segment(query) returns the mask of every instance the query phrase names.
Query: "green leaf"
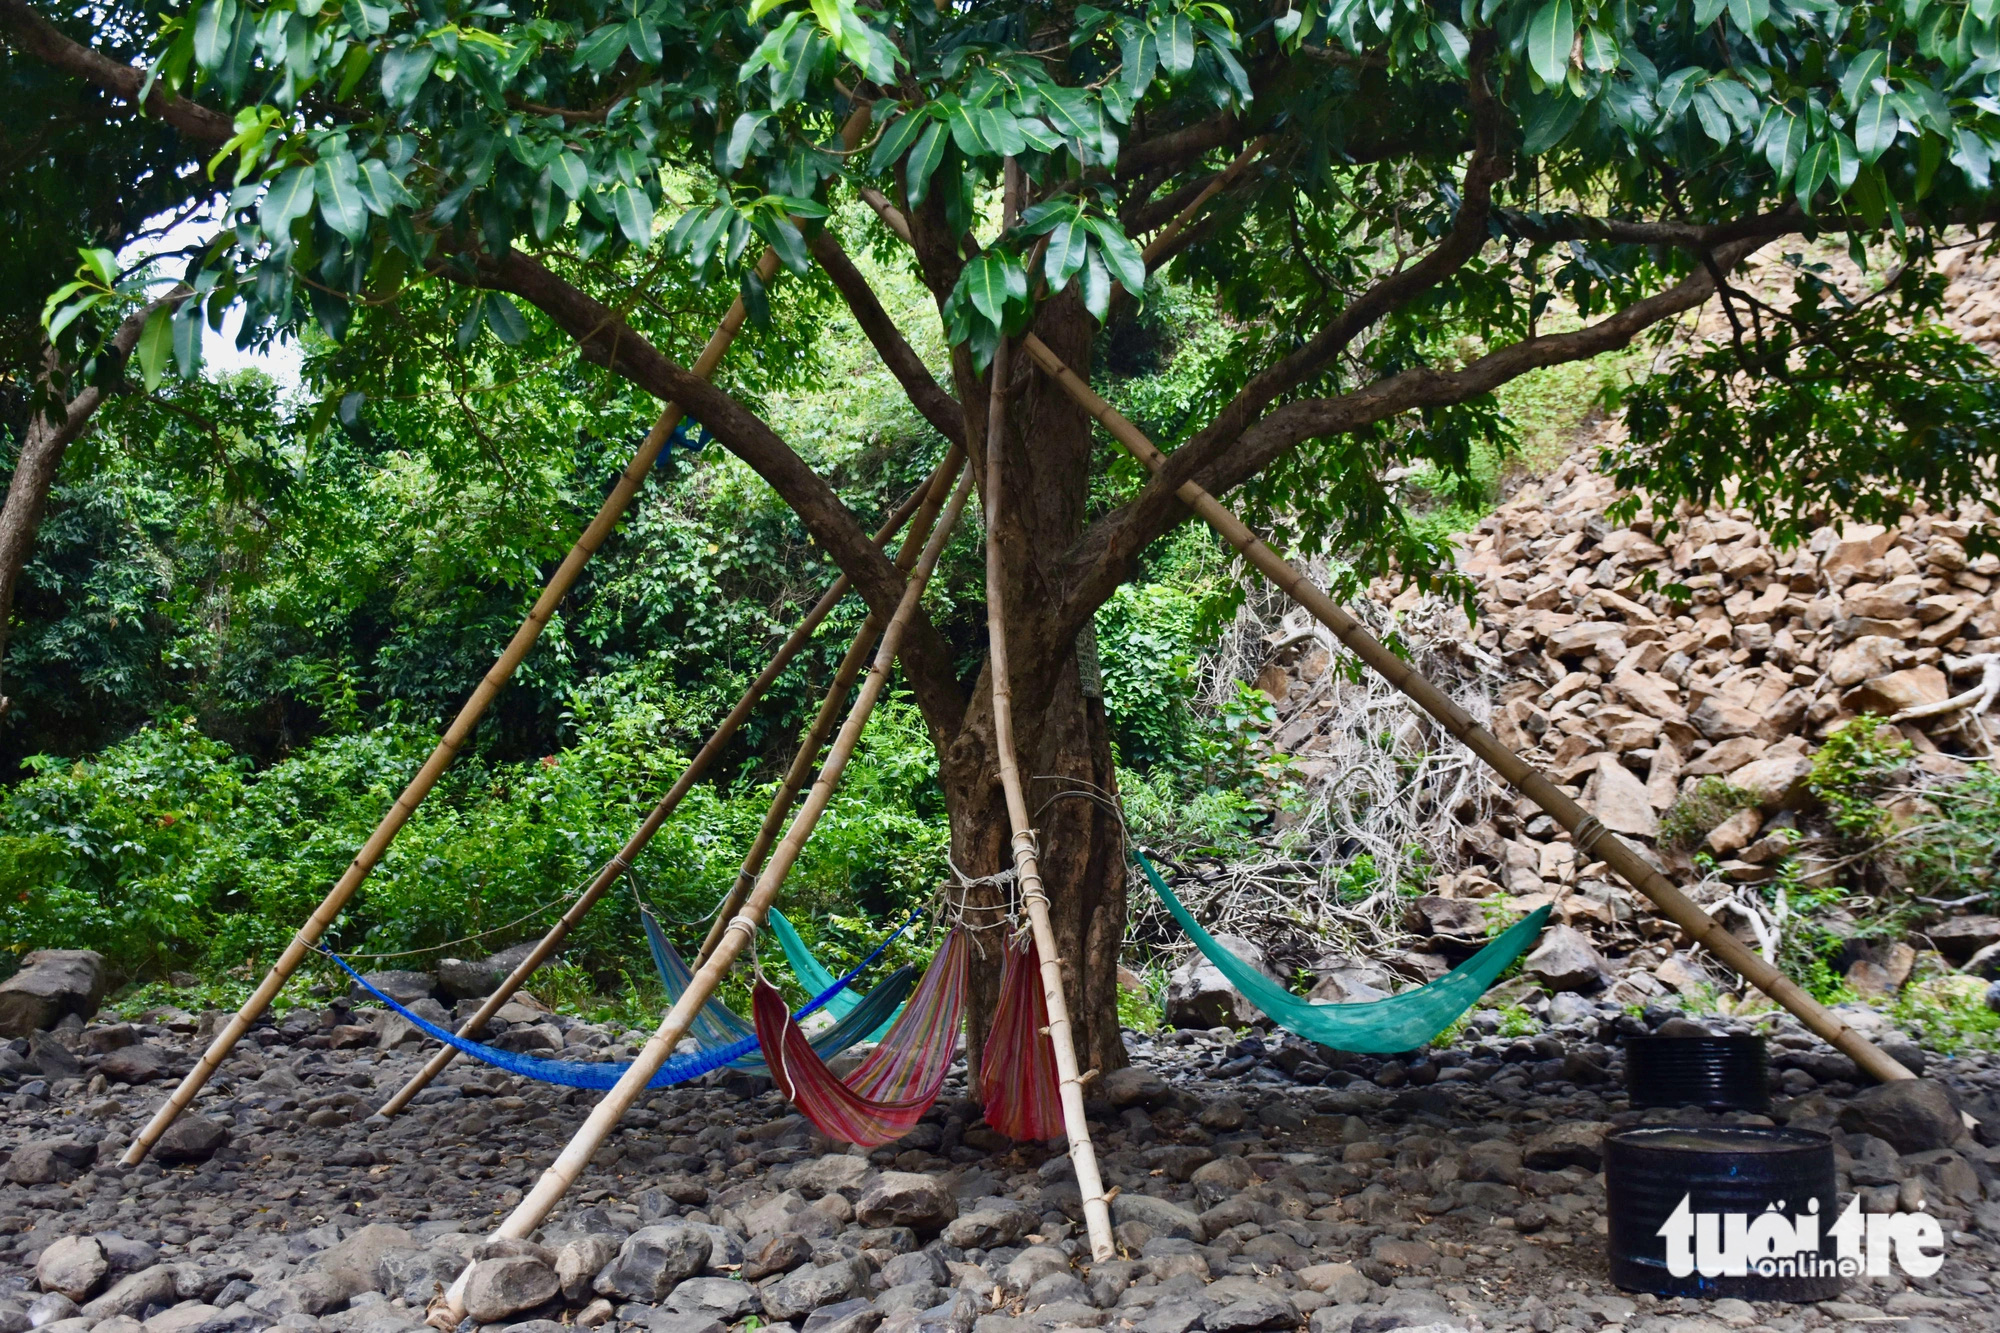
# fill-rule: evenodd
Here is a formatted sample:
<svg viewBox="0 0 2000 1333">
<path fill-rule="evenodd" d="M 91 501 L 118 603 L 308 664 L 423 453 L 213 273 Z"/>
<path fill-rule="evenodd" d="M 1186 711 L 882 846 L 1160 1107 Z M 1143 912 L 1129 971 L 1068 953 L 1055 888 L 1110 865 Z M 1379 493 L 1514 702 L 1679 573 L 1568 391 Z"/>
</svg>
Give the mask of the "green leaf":
<svg viewBox="0 0 2000 1333">
<path fill-rule="evenodd" d="M 1816 195 L 1830 173 L 1834 160 L 1834 149 L 1830 143 L 1821 141 L 1810 144 L 1801 156 L 1793 183 L 1795 196 L 1800 205 L 1810 212 Z"/>
<path fill-rule="evenodd" d="M 429 46 L 416 47 L 399 47 L 383 55 L 381 79 L 384 97 L 393 108 L 405 108 L 413 102 L 435 65 L 438 53 Z"/>
<path fill-rule="evenodd" d="M 1433 24 L 1431 30 L 1432 39 L 1440 58 L 1454 75 L 1463 77 L 1468 73 L 1467 60 L 1470 48 L 1468 40 L 1460 28 L 1450 22 L 1440 21 Z"/>
<path fill-rule="evenodd" d="M 260 206 L 259 220 L 261 230 L 272 241 L 288 241 L 291 223 L 311 210 L 314 195 L 312 168 L 297 165 L 285 172 L 268 189 Z"/>
<path fill-rule="evenodd" d="M 1836 131 L 1832 136 L 1835 152 L 1832 178 L 1839 193 L 1844 194 L 1852 187 L 1859 173 L 1861 162 L 1856 145 L 1847 135 Z"/>
<path fill-rule="evenodd" d="M 1754 36 L 1757 30 L 1770 17 L 1770 0 L 1728 0 L 1728 11 L 1735 26 L 1744 34 Z"/>
<path fill-rule="evenodd" d="M 611 199 L 614 215 L 623 234 L 635 245 L 643 249 L 649 247 L 652 239 L 653 204 L 645 192 L 621 181 L 611 189 Z"/>
<path fill-rule="evenodd" d="M 1582 59 L 1584 68 L 1593 72 L 1606 73 L 1617 69 L 1619 61 L 1619 52 L 1615 37 L 1605 28 L 1593 25 L 1584 28 L 1582 42 Z"/>
<path fill-rule="evenodd" d="M 1528 53 L 1531 68 L 1544 84 L 1554 87 L 1562 83 L 1566 78 L 1575 37 L 1575 23 L 1571 0 L 1547 0 L 1531 21 L 1528 34 Z"/>
<path fill-rule="evenodd" d="M 173 312 L 168 306 L 162 305 L 151 312 L 143 328 L 136 349 L 147 392 L 158 389 L 172 348 L 171 316 Z"/>
<path fill-rule="evenodd" d="M 1728 0 L 1696 0 L 1694 15 L 1694 23 L 1697 28 L 1705 28 L 1712 24 L 1727 8 Z"/>
<path fill-rule="evenodd" d="M 1098 242 L 1098 247 L 1113 275 L 1128 292 L 1135 297 L 1143 295 L 1146 282 L 1145 264 L 1140 251 L 1112 220 L 1091 216 L 1083 219 L 1085 225 Z"/>
<path fill-rule="evenodd" d="M 1888 67 L 1887 52 L 1880 49 L 1870 49 L 1859 54 L 1850 62 L 1840 81 L 1841 94 L 1846 105 L 1851 108 L 1860 107 L 1864 94 L 1871 93 L 1871 86 L 1875 80 L 1884 76 Z"/>
<path fill-rule="evenodd" d="M 566 148 L 549 164 L 554 182 L 571 200 L 580 200 L 589 188 L 589 171 L 580 156 Z"/>
<path fill-rule="evenodd" d="M 943 123 L 933 120 L 927 126 L 910 153 L 905 166 L 905 186 L 908 199 L 912 207 L 920 206 L 926 197 L 931 177 L 943 157 L 947 134 Z"/>
<path fill-rule="evenodd" d="M 1096 247 L 1092 247 L 1082 271 L 1084 303 L 1091 314 L 1101 321 L 1108 312 L 1112 285 L 1110 275 L 1100 250 Z"/>
<path fill-rule="evenodd" d="M 1159 55 L 1158 42 L 1154 32 L 1134 23 L 1121 44 L 1121 59 L 1124 65 L 1123 83 L 1129 94 L 1135 98 L 1142 96 L 1155 77 Z"/>
<path fill-rule="evenodd" d="M 1899 119 L 1896 111 L 1887 98 L 1877 95 L 1864 102 L 1856 114 L 1854 124 L 1854 142 L 1863 161 L 1872 164 L 1882 156 L 1894 143 L 1898 134 Z"/>
<path fill-rule="evenodd" d="M 1159 27 L 1156 37 L 1161 65 L 1168 73 L 1177 77 L 1186 74 L 1192 69 L 1195 57 L 1194 28 L 1185 14 L 1175 13 Z"/>
<path fill-rule="evenodd" d="M 587 66 L 600 76 L 608 72 L 626 50 L 626 32 L 623 24 L 605 24 L 577 45 L 576 60 L 579 65 Z"/>
<path fill-rule="evenodd" d="M 991 324 L 997 328 L 1003 326 L 1008 286 L 1007 264 L 999 255 L 988 253 L 969 263 L 961 273 L 958 287 L 972 306 Z"/>
<path fill-rule="evenodd" d="M 361 196 L 369 211 L 377 216 L 388 217 L 398 208 L 414 207 L 417 201 L 390 171 L 386 163 L 380 159 L 371 158 L 361 163 L 358 183 Z"/>
<path fill-rule="evenodd" d="M 530 329 L 523 315 L 511 299 L 503 293 L 493 292 L 487 294 L 485 305 L 485 321 L 502 343 L 512 346 L 520 345 L 529 335 Z"/>
<path fill-rule="evenodd" d="M 351 241 L 358 242 L 366 236 L 368 225 L 368 210 L 360 192 L 357 167 L 354 158 L 345 151 L 321 157 L 315 169 L 315 185 L 322 215 L 334 230 Z"/>
<path fill-rule="evenodd" d="M 119 271 L 115 255 L 111 250 L 104 248 L 83 248 L 78 250 L 83 262 L 81 266 L 89 269 L 103 286 L 110 287 L 115 283 Z"/>
<path fill-rule="evenodd" d="M 236 12 L 236 0 L 209 0 L 197 11 L 194 28 L 194 54 L 197 65 L 204 70 L 213 70 L 219 67 L 226 57 L 234 31 Z"/>
<path fill-rule="evenodd" d="M 717 167 L 724 176 L 732 175 L 742 167 L 751 149 L 758 132 L 770 117 L 770 113 L 764 111 L 746 112 L 738 115 L 725 139 L 719 143 L 716 152 Z"/>
<path fill-rule="evenodd" d="M 1052 229 L 1044 257 L 1044 272 L 1051 292 L 1060 292 L 1083 267 L 1089 249 L 1089 233 L 1076 216 L 1059 223 Z"/>
<path fill-rule="evenodd" d="M 47 338 L 53 344 L 68 325 L 81 315 L 108 298 L 106 294 L 100 292 L 83 296 L 62 307 L 52 317 L 46 319 Z"/>
<path fill-rule="evenodd" d="M 657 66 L 663 60 L 663 50 L 660 32 L 656 24 L 647 14 L 639 14 L 630 19 L 625 26 L 626 43 L 636 60 Z"/>
<path fill-rule="evenodd" d="M 1587 104 L 1583 99 L 1572 97 L 1561 91 L 1530 99 L 1529 113 L 1523 118 L 1523 151 L 1532 156 L 1545 152 L 1562 142 L 1581 119 Z"/>
<path fill-rule="evenodd" d="M 783 5 L 788 0 L 752 0 L 748 14 L 748 20 L 754 23 Z"/>
<path fill-rule="evenodd" d="M 172 323 L 172 342 L 176 366 L 183 378 L 192 378 L 200 368 L 203 325 L 200 315 L 200 302 L 188 299 L 175 311 Z"/>
<path fill-rule="evenodd" d="M 1953 150 L 1950 159 L 1965 175 L 1974 188 L 1983 191 L 1989 187 L 1990 171 L 1992 156 L 1991 145 L 1975 131 L 1962 127 L 1955 130 Z"/>
<path fill-rule="evenodd" d="M 883 133 L 870 160 L 869 169 L 872 174 L 886 172 L 901 158 L 924 128 L 927 118 L 915 112 L 906 112 L 893 121 Z"/>
</svg>

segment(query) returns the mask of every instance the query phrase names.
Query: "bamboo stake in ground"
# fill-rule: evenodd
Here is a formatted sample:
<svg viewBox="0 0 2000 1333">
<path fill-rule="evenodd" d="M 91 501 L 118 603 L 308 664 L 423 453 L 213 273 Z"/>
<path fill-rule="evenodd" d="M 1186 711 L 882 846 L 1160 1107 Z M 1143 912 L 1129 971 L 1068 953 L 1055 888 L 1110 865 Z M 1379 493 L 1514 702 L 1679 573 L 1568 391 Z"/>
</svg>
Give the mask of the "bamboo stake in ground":
<svg viewBox="0 0 2000 1333">
<path fill-rule="evenodd" d="M 541 1224 L 686 1033 L 694 1017 L 759 930 L 769 908 L 824 811 L 883 690 L 903 636 L 970 491 L 972 478 L 967 468 L 926 545 L 879 644 L 870 672 L 809 794 L 738 915 L 731 918 L 717 946 L 618 1083 L 605 1095 L 535 1186 L 494 1233 L 494 1239 L 526 1238 Z M 450 1331 L 464 1319 L 464 1294 L 470 1267 L 458 1279 L 429 1318 L 435 1326 Z"/>
<path fill-rule="evenodd" d="M 678 778 L 625 843 L 532 950 L 457 1029 L 457 1036 L 471 1038 L 481 1033 L 494 1015 L 558 949 L 564 939 L 634 862 L 689 791 L 731 739 L 766 692 L 849 590 L 850 580 L 844 573 L 834 582 L 794 630 Z M 429 1060 L 376 1114 L 384 1119 L 397 1115 L 457 1057 L 459 1048 L 442 1044 Z M 878 544 L 886 541 L 924 505 L 938 481 L 935 477 L 913 492 L 874 536 Z M 924 541 L 922 532 L 905 545 L 912 551 Z M 940 470 L 945 485 L 954 473 Z"/>
<path fill-rule="evenodd" d="M 710 956 L 729 920 L 739 911 L 798 794 L 809 777 L 841 711 L 841 707 L 868 658 L 868 650 L 880 628 L 880 619 L 870 614 L 837 669 L 816 716 L 778 787 L 729 892 L 717 911 L 694 961 L 697 967 Z M 907 573 L 924 544 L 965 458 L 963 448 L 953 445 L 924 490 L 924 504 L 897 559 L 898 568 Z"/>
<path fill-rule="evenodd" d="M 1607 829 L 1548 777 L 1506 746 L 1435 685 L 1391 651 L 1201 487 L 1190 481 L 1179 486 L 1175 494 L 1269 579 L 1311 613 L 1363 661 L 1409 697 L 1568 831 L 1580 858 L 1597 857 L 1657 905 L 1668 918 L 1873 1077 L 1884 1082 L 1915 1077 L 1911 1072 L 1861 1035 L 1744 944 L 1683 893 L 1633 847 Z M 1023 341 L 1028 354 L 1150 471 L 1158 474 L 1168 461 L 1144 434 L 1100 397 L 1032 333 Z"/>
<path fill-rule="evenodd" d="M 1005 589 L 1000 521 L 1003 503 L 1003 466 L 1008 381 L 1011 369 L 1010 340 L 1002 336 L 991 364 L 987 427 L 984 435 L 987 615 L 989 636 L 989 669 L 996 757 L 1011 828 L 1012 858 L 1037 953 L 1048 1018 L 1046 1034 L 1053 1048 L 1064 1127 L 1094 1261 L 1105 1262 L 1117 1256 L 1108 1206 L 1088 1124 L 1062 973 L 1062 962 L 1049 915 L 1049 903 L 1039 871 L 1036 840 L 1020 776 L 1011 714 L 1011 680 L 1005 624 Z M 1018 207 L 1019 169 L 1011 157 L 1006 164 L 1004 223 L 1010 227 Z"/>
</svg>

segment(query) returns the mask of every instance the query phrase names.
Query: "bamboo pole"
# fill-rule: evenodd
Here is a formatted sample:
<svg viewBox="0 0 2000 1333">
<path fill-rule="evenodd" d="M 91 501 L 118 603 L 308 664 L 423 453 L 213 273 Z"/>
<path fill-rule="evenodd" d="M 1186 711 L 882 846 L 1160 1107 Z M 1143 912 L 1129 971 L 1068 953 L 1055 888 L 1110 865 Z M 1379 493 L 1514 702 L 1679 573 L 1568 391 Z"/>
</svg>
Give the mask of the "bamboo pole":
<svg viewBox="0 0 2000 1333">
<path fill-rule="evenodd" d="M 1885 1082 L 1915 1077 L 1911 1072 L 1840 1019 L 1722 927 L 1629 844 L 1611 832 L 1547 776 L 1501 742 L 1438 687 L 1397 656 L 1207 492 L 1190 480 L 1177 487 L 1176 495 L 1279 588 L 1304 607 L 1358 657 L 1404 693 L 1569 832 L 1581 858 L 1597 857 L 1660 908 L 1664 915 L 1877 1080 Z M 1141 431 L 1101 398 L 1032 333 L 1023 342 L 1033 359 L 1150 471 L 1159 475 L 1168 460 Z"/>
<path fill-rule="evenodd" d="M 903 636 L 970 491 L 971 469 L 964 470 L 943 516 L 931 534 L 877 648 L 869 674 L 808 796 L 738 914 L 731 918 L 715 950 L 695 972 L 691 982 L 618 1083 L 601 1100 L 535 1186 L 494 1233 L 494 1239 L 524 1239 L 541 1224 L 686 1033 L 693 1018 L 761 927 L 764 917 L 826 807 L 884 689 Z M 470 1268 L 454 1282 L 430 1320 L 439 1329 L 455 1329 L 464 1316 L 464 1292 Z"/>
<path fill-rule="evenodd" d="M 475 1037 L 539 967 L 555 954 L 564 939 L 632 864 L 730 740 L 759 701 L 848 591 L 852 581 L 844 574 L 837 578 L 794 630 L 670 788 L 624 844 L 533 949 L 456 1031 L 460 1037 Z M 456 1046 L 442 1045 L 425 1064 L 376 1114 L 385 1120 L 396 1115 L 460 1054 Z M 935 477 L 913 491 L 875 534 L 877 544 L 885 542 L 924 506 L 937 481 Z M 948 485 L 951 473 L 942 474 Z M 912 545 L 924 540 L 919 534 Z"/>
<path fill-rule="evenodd" d="M 997 763 L 1010 823 L 1013 862 L 1037 952 L 1049 1023 L 1045 1031 L 1053 1049 L 1064 1126 L 1094 1261 L 1105 1262 L 1117 1256 L 1108 1205 L 1084 1107 L 1084 1099 L 1062 974 L 1062 961 L 1050 918 L 1049 902 L 1039 870 L 1037 843 L 1020 776 L 1011 709 L 1011 679 L 1005 622 L 1005 587 L 1000 520 L 1003 504 L 1003 458 L 1011 358 L 1010 339 L 1000 337 L 991 365 L 987 428 L 984 437 L 985 469 L 986 584 L 991 698 Z M 1018 210 L 1019 168 L 1011 157 L 1006 162 L 1004 221 L 1010 227 Z"/>
<path fill-rule="evenodd" d="M 719 907 L 694 961 L 697 967 L 710 956 L 729 920 L 739 911 L 801 788 L 807 780 L 841 712 L 841 707 L 868 658 L 868 651 L 880 628 L 880 619 L 870 614 L 837 669 L 816 716 L 777 789 L 727 896 Z M 897 567 L 907 573 L 925 543 L 932 524 L 947 497 L 952 481 L 964 464 L 964 450 L 954 444 L 924 490 L 924 503 L 897 558 Z"/>
<path fill-rule="evenodd" d="M 639 488 L 683 414 L 679 405 L 668 403 L 588 527 L 572 547 L 497 660 L 467 700 L 439 742 L 336 883 L 287 946 L 269 972 L 131 1144 L 121 1160 L 128 1166 L 137 1165 L 206 1083 L 258 1016 L 262 1014 L 383 856 L 388 847 L 458 753 L 490 703 L 509 680 L 579 576 L 583 566 L 608 537 Z M 716 328 L 691 370 L 702 379 L 711 377 L 748 315 L 740 295 Z M 868 123 L 869 109 L 858 106 L 840 130 L 845 147 L 853 149 Z M 755 268 L 761 282 L 768 283 L 779 265 L 775 251 L 767 248 Z"/>
</svg>

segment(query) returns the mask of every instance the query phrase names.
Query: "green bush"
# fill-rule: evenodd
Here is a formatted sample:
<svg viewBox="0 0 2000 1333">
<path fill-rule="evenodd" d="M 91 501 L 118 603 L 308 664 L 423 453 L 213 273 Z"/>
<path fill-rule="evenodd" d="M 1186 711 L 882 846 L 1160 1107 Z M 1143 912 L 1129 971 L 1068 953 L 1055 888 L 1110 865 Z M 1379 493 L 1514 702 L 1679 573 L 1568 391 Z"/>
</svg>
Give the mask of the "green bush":
<svg viewBox="0 0 2000 1333">
<path fill-rule="evenodd" d="M 1686 853 L 1694 851 L 1712 830 L 1738 811 L 1757 805 L 1756 797 L 1728 784 L 1724 778 L 1708 777 L 1700 780 L 1692 793 L 1677 798 L 1661 818 L 1659 844 L 1665 850 Z"/>
</svg>

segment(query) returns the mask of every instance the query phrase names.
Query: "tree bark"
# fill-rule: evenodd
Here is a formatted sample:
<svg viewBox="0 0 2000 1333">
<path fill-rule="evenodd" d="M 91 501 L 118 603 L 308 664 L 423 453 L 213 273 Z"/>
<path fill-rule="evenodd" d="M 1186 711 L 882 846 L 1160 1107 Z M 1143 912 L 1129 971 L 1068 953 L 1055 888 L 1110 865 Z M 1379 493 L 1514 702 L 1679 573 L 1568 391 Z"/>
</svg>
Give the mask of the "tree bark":
<svg viewBox="0 0 2000 1333">
<path fill-rule="evenodd" d="M 1016 362 L 1002 470 L 1009 486 L 1001 510 L 1001 544 L 1015 737 L 1030 815 L 1038 832 L 1040 869 L 1048 896 L 1081 1067 L 1108 1072 L 1127 1063 L 1118 1031 L 1116 969 L 1126 921 L 1124 860 L 1119 819 L 1110 807 L 1117 794 L 1104 705 L 1080 670 L 1076 641 L 1051 637 L 1048 610 L 1060 600 L 1061 559 L 1086 524 L 1093 448 L 1092 423 L 1062 389 L 1022 359 Z M 964 722 L 941 750 L 940 779 L 950 813 L 953 863 L 974 879 L 1012 868 L 1009 818 L 999 780 L 987 664 L 974 684 Z M 997 932 L 981 931 L 969 974 L 969 1067 L 977 1070 L 997 999 L 1000 961 Z M 1036 324 L 1039 335 L 1088 364 L 1094 323 L 1078 301 L 1063 297 L 1049 304 Z M 1011 894 L 982 885 L 966 896 L 973 905 L 989 908 Z M 969 370 L 959 367 L 960 401 L 984 401 L 984 385 L 965 383 Z M 972 914 L 975 925 L 996 920 L 989 910 Z"/>
<path fill-rule="evenodd" d="M 34 414 L 29 420 L 0 515 L 0 668 L 4 663 L 11 625 L 11 609 L 20 576 L 33 545 L 52 485 L 68 445 L 81 436 L 106 396 L 105 388 L 92 384 L 53 412 Z M 149 316 L 161 305 L 179 303 L 179 294 L 139 309 L 122 322 L 110 341 L 111 352 L 120 364 L 129 357 Z M 0 714 L 10 708 L 11 700 L 0 691 Z"/>
</svg>

